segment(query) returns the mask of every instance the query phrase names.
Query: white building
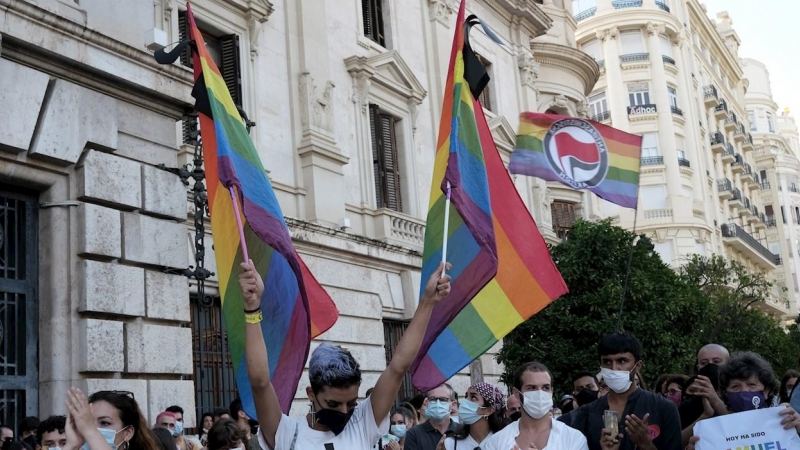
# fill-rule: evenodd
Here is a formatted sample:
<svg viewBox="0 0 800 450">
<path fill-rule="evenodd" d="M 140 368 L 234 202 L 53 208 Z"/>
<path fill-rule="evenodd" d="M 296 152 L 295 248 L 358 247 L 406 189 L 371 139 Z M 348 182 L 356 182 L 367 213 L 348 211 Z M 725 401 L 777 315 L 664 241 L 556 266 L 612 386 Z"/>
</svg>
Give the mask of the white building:
<svg viewBox="0 0 800 450">
<path fill-rule="evenodd" d="M 0 311 L 5 332 L 0 334 L 0 422 L 9 423 L 23 415 L 64 413 L 64 392 L 72 385 L 89 390 L 114 389 L 131 391 L 150 419 L 172 403 L 197 412 L 228 404 L 235 391 L 213 278 L 207 284 L 206 299 L 191 295 L 197 289 L 178 273 L 194 263 L 194 225 L 187 213 L 186 190 L 178 177 L 155 166 L 178 167 L 191 160 L 191 119 L 180 121 L 191 104 L 192 73 L 182 65 L 158 66 L 150 49 L 185 37 L 185 1 L 113 2 L 94 0 L 0 0 L 0 98 L 10 111 L 0 123 L 0 206 L 4 211 L 2 259 L 9 262 L 0 273 Z M 293 0 L 196 0 L 192 9 L 234 97 L 257 125 L 251 133 L 270 176 L 299 251 L 341 310 L 339 322 L 322 337 L 350 348 L 365 371 L 362 393 L 376 381 L 416 304 L 430 176 L 457 4 L 452 0 Z M 512 150 L 519 112 L 529 110 L 581 115 L 587 113 L 586 99 L 598 77 L 598 65 L 574 46 L 575 22 L 561 1 L 470 0 L 467 5 L 505 40 L 506 46 L 495 45 L 477 27 L 470 38 L 493 78 L 482 98 L 498 147 L 506 158 Z M 567 227 L 574 216 L 551 209 L 552 199 L 581 196 L 563 189 L 552 190 L 541 181 L 520 176 L 515 182 L 548 240 L 556 242 L 552 219 Z M 493 359 L 494 349 L 453 381 L 462 393 L 472 377 L 495 382 L 502 370 Z M 206 267 L 215 272 L 211 237 L 207 237 Z M 300 392 L 292 412 L 304 413 L 308 404 Z"/>
</svg>

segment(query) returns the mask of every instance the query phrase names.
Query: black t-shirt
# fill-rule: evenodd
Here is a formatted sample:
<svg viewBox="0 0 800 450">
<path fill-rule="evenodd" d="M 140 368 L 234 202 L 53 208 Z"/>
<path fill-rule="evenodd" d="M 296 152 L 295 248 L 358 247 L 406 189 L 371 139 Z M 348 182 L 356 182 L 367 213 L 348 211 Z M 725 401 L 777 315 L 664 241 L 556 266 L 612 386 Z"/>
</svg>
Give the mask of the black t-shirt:
<svg viewBox="0 0 800 450">
<path fill-rule="evenodd" d="M 669 401 L 655 394 L 638 388 L 629 397 L 623 413 L 620 419 L 619 430 L 624 436 L 620 445 L 620 450 L 634 450 L 636 446 L 627 435 L 624 428 L 625 416 L 634 415 L 641 419 L 649 412 L 649 420 L 651 440 L 658 450 L 682 450 L 680 419 L 676 406 Z M 604 421 L 603 417 L 604 411 L 609 409 L 608 397 L 601 397 L 596 401 L 581 407 L 570 414 L 559 418 L 572 427 L 582 432 L 587 439 L 589 450 L 601 450 L 600 442 Z"/>
<path fill-rule="evenodd" d="M 437 429 L 433 427 L 429 420 L 419 425 L 412 427 L 407 433 L 405 437 L 404 450 L 435 450 L 442 435 Z M 459 430 L 460 425 L 451 420 L 448 430 L 455 432 Z"/>
</svg>

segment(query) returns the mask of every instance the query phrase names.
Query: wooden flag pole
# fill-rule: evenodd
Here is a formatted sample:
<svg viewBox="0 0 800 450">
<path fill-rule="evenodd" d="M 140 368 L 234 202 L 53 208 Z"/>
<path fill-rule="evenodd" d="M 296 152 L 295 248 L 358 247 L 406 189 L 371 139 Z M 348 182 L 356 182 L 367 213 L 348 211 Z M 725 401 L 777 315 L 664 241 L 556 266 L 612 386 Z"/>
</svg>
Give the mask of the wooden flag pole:
<svg viewBox="0 0 800 450">
<path fill-rule="evenodd" d="M 444 278 L 446 270 L 447 255 L 448 239 L 449 219 L 451 199 L 451 186 L 448 180 L 446 190 L 446 199 L 444 221 L 443 245 L 442 248 L 442 263 L 444 266 L 441 273 L 441 277 Z"/>
<path fill-rule="evenodd" d="M 234 187 L 232 185 L 229 190 L 231 196 L 240 238 L 240 242 L 242 250 L 244 261 L 249 264 L 250 259 L 249 258 L 247 247 L 245 239 L 238 201 L 235 191 Z"/>
</svg>

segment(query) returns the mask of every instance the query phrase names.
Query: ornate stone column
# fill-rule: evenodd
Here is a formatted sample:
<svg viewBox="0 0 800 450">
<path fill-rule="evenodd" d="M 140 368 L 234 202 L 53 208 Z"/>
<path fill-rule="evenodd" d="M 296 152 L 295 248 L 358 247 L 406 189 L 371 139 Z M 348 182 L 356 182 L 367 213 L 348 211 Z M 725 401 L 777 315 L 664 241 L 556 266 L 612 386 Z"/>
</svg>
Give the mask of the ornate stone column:
<svg viewBox="0 0 800 450">
<path fill-rule="evenodd" d="M 607 82 L 606 93 L 607 100 L 610 108 L 612 123 L 614 127 L 626 131 L 630 129 L 627 112 L 628 99 L 622 79 L 622 73 L 620 64 L 619 53 L 617 38 L 619 34 L 617 27 L 610 27 L 612 28 L 597 31 L 596 36 L 602 43 L 604 63 L 606 72 L 606 78 Z"/>
</svg>

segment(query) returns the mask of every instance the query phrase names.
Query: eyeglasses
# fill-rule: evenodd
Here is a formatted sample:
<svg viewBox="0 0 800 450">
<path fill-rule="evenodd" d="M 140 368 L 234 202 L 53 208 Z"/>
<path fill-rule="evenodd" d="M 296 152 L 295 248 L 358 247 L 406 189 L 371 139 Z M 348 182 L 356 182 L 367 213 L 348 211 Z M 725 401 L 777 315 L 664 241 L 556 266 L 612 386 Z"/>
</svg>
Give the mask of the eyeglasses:
<svg viewBox="0 0 800 450">
<path fill-rule="evenodd" d="M 448 403 L 452 401 L 450 398 L 446 397 L 428 397 L 428 401 L 431 402 L 439 402 Z"/>
<path fill-rule="evenodd" d="M 98 391 L 94 393 L 91 397 L 94 397 L 98 395 L 109 394 L 128 396 L 135 401 L 135 397 L 133 392 L 129 391 L 109 390 L 107 391 Z"/>
<path fill-rule="evenodd" d="M 663 394 L 665 396 L 669 394 L 675 395 L 676 394 L 682 393 L 682 390 L 672 388 L 674 389 L 671 389 L 667 390 L 667 392 Z"/>
</svg>

